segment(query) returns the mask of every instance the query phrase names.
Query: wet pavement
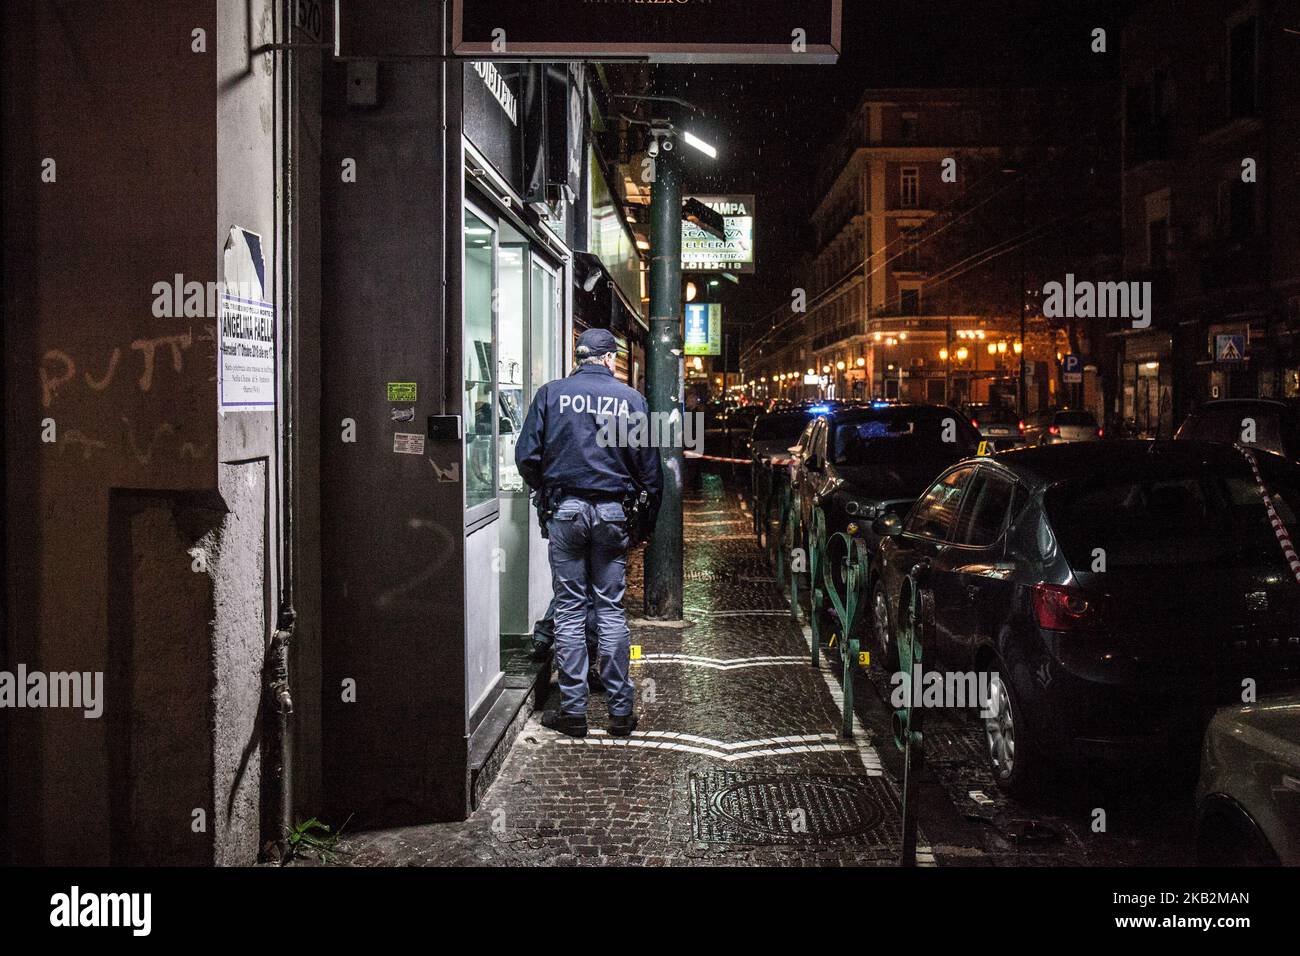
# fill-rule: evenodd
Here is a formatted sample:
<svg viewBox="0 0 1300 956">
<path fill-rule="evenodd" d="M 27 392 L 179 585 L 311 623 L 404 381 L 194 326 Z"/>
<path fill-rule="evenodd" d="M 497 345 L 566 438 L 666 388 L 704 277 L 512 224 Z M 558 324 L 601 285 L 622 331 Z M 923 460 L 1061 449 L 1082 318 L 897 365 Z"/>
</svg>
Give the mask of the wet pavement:
<svg viewBox="0 0 1300 956">
<path fill-rule="evenodd" d="M 633 738 L 613 738 L 605 732 L 604 696 L 591 696 L 588 738 L 577 740 L 543 729 L 536 714 L 529 719 L 476 812 L 463 822 L 355 833 L 345 841 L 339 861 L 359 865 L 896 865 L 901 837 L 900 760 L 889 732 L 889 674 L 874 664 L 857 679 L 855 734 L 842 739 L 839 658 L 824 654 L 819 669 L 810 665 L 808 628 L 796 622 L 754 537 L 746 504 L 716 476 L 706 473 L 685 501 L 685 628 L 641 621 L 641 552 L 630 557 L 628 599 L 640 722 Z M 1190 862 L 1190 785 L 1148 770 L 1119 776 L 1075 773 L 1028 803 L 1000 795 L 982 761 L 983 733 L 973 712 L 931 712 L 926 725 L 928 762 L 920 790 L 920 861 L 924 865 L 1018 865 L 1173 864 Z"/>
</svg>

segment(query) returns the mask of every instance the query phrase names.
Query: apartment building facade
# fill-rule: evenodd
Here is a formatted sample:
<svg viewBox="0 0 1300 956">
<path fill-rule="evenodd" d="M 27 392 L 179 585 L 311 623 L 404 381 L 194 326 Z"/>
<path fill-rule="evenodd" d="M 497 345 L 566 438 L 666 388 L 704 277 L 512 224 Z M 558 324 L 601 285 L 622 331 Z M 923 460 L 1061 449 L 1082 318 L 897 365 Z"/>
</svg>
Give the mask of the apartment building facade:
<svg viewBox="0 0 1300 956">
<path fill-rule="evenodd" d="M 1063 257 L 1056 228 L 1063 204 L 1081 204 L 1095 218 L 1095 192 L 1108 173 L 1088 142 L 1072 157 L 1059 147 L 1076 135 L 1081 111 L 1106 129 L 1104 96 L 1067 106 L 1069 95 L 1060 90 L 913 89 L 867 91 L 841 137 L 826 153 L 815 185 L 820 200 L 811 217 L 816 246 L 799 275 L 807 300 L 781 307 L 768 331 L 746 350 L 743 374 L 755 397 L 888 399 L 954 403 L 1017 401 L 1021 355 L 1025 359 L 1027 408 L 1060 402 L 1060 364 L 1071 348 L 1068 331 L 1043 320 L 1037 294 Z M 1105 250 L 1095 231 L 1082 230 L 1064 257 L 1065 267 L 1092 262 Z M 1057 179 L 1079 179 L 1074 167 L 1088 168 L 1086 190 L 1063 188 Z M 1096 375 L 1091 374 L 1084 392 L 1097 402 Z"/>
<path fill-rule="evenodd" d="M 1124 264 L 1128 278 L 1151 281 L 1157 298 L 1151 330 L 1125 334 L 1121 358 L 1122 412 L 1142 434 L 1168 436 L 1194 406 L 1209 399 L 1236 397 L 1300 398 L 1300 236 L 1295 228 L 1300 202 L 1295 156 L 1300 140 L 1300 117 L 1294 107 L 1300 86 L 1295 66 L 1300 40 L 1300 3 L 1224 0 L 1179 4 L 1164 1 L 1143 5 L 1130 19 L 1125 29 L 1123 220 Z"/>
</svg>

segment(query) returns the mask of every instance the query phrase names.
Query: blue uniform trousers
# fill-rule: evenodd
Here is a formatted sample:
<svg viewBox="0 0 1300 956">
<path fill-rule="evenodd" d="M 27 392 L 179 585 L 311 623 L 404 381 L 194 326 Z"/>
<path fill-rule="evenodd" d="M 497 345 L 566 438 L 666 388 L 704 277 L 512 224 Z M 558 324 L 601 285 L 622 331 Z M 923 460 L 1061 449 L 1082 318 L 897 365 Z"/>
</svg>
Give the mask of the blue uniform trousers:
<svg viewBox="0 0 1300 956">
<path fill-rule="evenodd" d="M 562 713 L 573 715 L 586 715 L 588 651 L 585 635 L 589 603 L 594 613 L 597 635 L 599 673 L 607 693 L 607 705 L 610 716 L 627 716 L 633 711 L 634 691 L 629 677 L 630 637 L 623 606 L 626 583 L 627 523 L 621 504 L 613 501 L 597 503 L 575 497 L 563 497 L 548 525 L 550 563 L 553 577 L 555 644 L 555 659 L 559 673 Z"/>
</svg>

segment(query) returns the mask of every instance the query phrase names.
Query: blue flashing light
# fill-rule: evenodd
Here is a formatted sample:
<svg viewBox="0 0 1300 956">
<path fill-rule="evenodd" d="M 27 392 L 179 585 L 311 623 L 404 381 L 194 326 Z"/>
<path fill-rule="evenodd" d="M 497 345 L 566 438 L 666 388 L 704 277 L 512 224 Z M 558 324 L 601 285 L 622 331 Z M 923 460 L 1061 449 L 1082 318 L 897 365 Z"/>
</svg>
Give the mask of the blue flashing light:
<svg viewBox="0 0 1300 956">
<path fill-rule="evenodd" d="M 816 415 L 829 414 L 832 408 L 828 405 L 814 405 L 809 410 L 812 414 Z"/>
</svg>

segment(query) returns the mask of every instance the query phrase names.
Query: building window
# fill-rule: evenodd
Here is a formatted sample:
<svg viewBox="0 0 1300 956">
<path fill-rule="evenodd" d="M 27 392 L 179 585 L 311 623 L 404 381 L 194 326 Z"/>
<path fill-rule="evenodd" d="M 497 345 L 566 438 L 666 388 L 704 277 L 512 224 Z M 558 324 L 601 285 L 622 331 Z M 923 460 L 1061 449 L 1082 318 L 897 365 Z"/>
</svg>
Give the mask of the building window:
<svg viewBox="0 0 1300 956">
<path fill-rule="evenodd" d="M 1220 197 L 1220 225 L 1221 235 L 1230 242 L 1236 244 L 1245 243 L 1254 237 L 1256 231 L 1255 184 L 1243 182 L 1236 176 L 1222 185 Z"/>
<path fill-rule="evenodd" d="M 1257 115 L 1257 21 L 1254 16 L 1238 23 L 1230 28 L 1228 42 L 1228 102 L 1230 119 Z"/>
<path fill-rule="evenodd" d="M 918 115 L 915 113 L 903 113 L 901 116 L 900 127 L 900 138 L 905 142 L 915 142 L 918 137 Z"/>
<path fill-rule="evenodd" d="M 900 205 L 905 208 L 916 208 L 920 206 L 919 187 L 919 167 L 902 167 L 901 175 Z"/>
<path fill-rule="evenodd" d="M 899 257 L 898 271 L 907 272 L 917 272 L 921 270 L 920 231 L 917 227 L 903 229 L 900 234 L 900 239 L 902 247 Z"/>
<path fill-rule="evenodd" d="M 1147 222 L 1147 235 L 1148 247 L 1147 251 L 1148 269 L 1163 269 L 1167 267 L 1168 219 L 1160 218 Z"/>
<path fill-rule="evenodd" d="M 899 308 L 899 314 L 904 315 L 920 315 L 920 291 L 918 288 L 900 289 Z"/>
<path fill-rule="evenodd" d="M 1167 108 L 1167 81 L 1165 71 L 1155 69 L 1145 83 L 1128 87 L 1125 93 L 1125 135 L 1128 163 L 1133 164 L 1168 158 L 1169 143 Z"/>
</svg>

